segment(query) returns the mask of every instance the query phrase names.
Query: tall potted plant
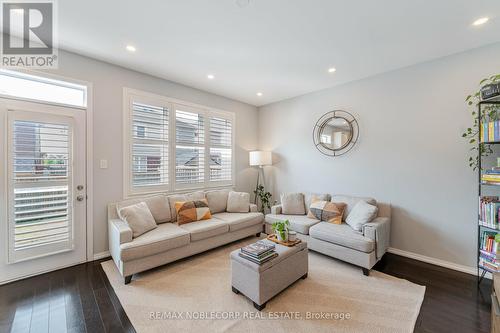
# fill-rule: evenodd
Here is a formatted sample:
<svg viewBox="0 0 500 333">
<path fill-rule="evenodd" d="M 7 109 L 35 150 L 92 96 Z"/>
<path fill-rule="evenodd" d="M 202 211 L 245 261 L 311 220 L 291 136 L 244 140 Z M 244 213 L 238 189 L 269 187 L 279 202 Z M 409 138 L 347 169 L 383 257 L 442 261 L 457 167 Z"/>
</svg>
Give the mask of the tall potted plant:
<svg viewBox="0 0 500 333">
<path fill-rule="evenodd" d="M 265 210 L 271 208 L 271 198 L 272 196 L 270 192 L 266 191 L 263 185 L 259 185 L 254 192 L 254 193 L 260 201 L 261 205 L 261 211 L 264 215 L 265 214 Z"/>
</svg>

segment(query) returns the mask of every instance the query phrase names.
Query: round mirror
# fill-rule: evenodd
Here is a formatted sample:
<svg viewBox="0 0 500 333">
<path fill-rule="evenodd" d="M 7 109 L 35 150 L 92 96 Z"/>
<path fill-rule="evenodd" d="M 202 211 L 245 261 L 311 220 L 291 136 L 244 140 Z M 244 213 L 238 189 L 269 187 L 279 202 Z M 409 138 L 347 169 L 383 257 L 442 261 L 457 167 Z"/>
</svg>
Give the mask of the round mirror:
<svg viewBox="0 0 500 333">
<path fill-rule="evenodd" d="M 334 156 L 342 155 L 351 149 L 357 140 L 358 136 L 358 125 L 356 120 L 350 113 L 340 110 L 336 110 L 328 113 L 319 119 L 315 126 L 313 135 L 314 137 L 314 142 L 319 151 L 327 155 Z"/>
<path fill-rule="evenodd" d="M 332 117 L 325 122 L 320 130 L 320 141 L 322 145 L 331 150 L 339 150 L 343 148 L 348 144 L 352 137 L 352 132 L 353 132 L 351 124 L 349 123 L 347 119 L 340 117 Z"/>
</svg>

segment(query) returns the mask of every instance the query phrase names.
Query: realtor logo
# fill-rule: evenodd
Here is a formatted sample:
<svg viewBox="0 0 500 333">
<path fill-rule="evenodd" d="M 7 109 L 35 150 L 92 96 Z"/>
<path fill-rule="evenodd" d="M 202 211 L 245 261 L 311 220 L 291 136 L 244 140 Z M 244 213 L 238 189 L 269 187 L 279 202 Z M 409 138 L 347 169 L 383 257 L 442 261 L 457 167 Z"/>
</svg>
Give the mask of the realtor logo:
<svg viewBox="0 0 500 333">
<path fill-rule="evenodd" d="M 29 2 L 23 1 L 1 1 L 2 16 L 2 41 L 1 66 L 6 67 L 52 68 L 57 68 L 57 50 L 55 34 L 55 1 L 39 1 L 33 0 Z"/>
</svg>

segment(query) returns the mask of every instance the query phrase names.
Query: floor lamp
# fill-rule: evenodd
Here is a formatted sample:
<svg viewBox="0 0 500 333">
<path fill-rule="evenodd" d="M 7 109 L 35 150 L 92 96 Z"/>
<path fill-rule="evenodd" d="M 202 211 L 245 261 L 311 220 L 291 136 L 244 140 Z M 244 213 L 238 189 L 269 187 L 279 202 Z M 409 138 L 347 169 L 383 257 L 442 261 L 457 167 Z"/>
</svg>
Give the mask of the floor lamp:
<svg viewBox="0 0 500 333">
<path fill-rule="evenodd" d="M 255 197 L 254 202 L 256 205 L 257 201 L 257 192 L 259 184 L 260 178 L 260 174 L 262 171 L 263 166 L 270 165 L 272 165 L 272 153 L 267 151 L 251 151 L 249 154 L 249 162 L 250 166 L 256 166 L 259 168 L 258 171 L 258 175 L 257 179 Z"/>
</svg>

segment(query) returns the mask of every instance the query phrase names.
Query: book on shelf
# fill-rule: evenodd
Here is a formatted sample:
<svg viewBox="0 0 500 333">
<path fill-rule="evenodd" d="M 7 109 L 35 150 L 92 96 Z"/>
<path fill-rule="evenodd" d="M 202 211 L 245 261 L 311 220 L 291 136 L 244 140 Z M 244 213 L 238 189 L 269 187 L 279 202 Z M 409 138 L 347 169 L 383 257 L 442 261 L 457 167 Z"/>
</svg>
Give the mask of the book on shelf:
<svg viewBox="0 0 500 333">
<path fill-rule="evenodd" d="M 499 270 L 500 259 L 498 255 L 498 244 L 495 239 L 497 232 L 491 231 L 487 231 L 483 230 L 480 234 L 479 255 L 479 266 L 490 271 L 494 272 L 498 272 Z"/>
<path fill-rule="evenodd" d="M 491 142 L 495 142 L 500 141 L 500 121 L 498 120 L 494 120 L 496 121 L 484 122 L 482 123 L 480 127 L 480 138 L 481 142 L 485 142 L 486 143 Z"/>
<path fill-rule="evenodd" d="M 489 227 L 494 228 L 500 228 L 500 202 L 499 197 L 495 196 L 481 196 L 479 202 L 479 220 L 480 220 L 479 224 Z"/>
<path fill-rule="evenodd" d="M 480 236 L 480 250 L 483 250 L 489 253 L 497 253 L 497 244 L 499 244 L 495 241 L 495 237 L 497 234 L 497 232 L 493 231 L 482 230 Z"/>
</svg>

